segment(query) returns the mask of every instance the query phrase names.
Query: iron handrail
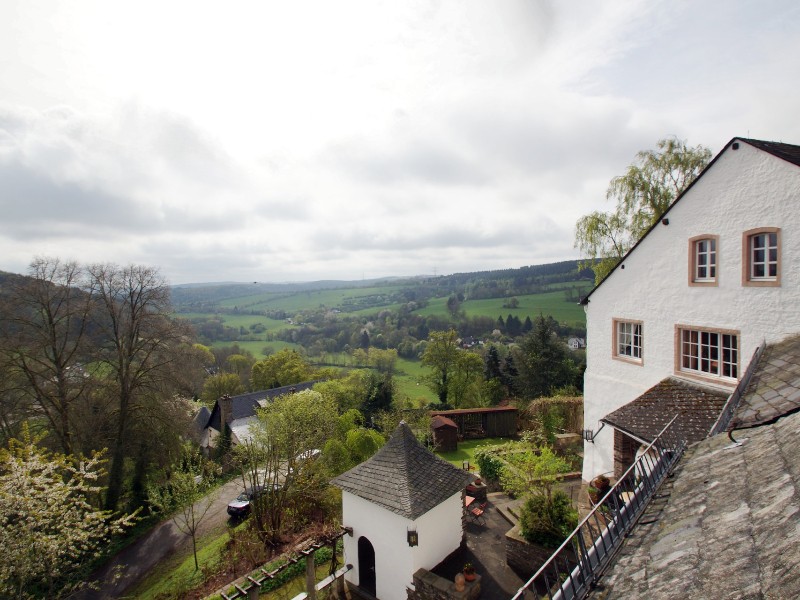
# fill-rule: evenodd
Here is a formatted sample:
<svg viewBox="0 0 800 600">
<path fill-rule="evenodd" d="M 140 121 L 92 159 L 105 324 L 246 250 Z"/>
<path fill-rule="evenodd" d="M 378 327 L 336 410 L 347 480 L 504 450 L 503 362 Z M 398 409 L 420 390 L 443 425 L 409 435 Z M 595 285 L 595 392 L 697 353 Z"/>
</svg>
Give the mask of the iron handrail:
<svg viewBox="0 0 800 600">
<path fill-rule="evenodd" d="M 512 600 L 526 598 L 558 600 L 581 600 L 589 593 L 621 545 L 627 533 L 631 530 L 664 479 L 672 470 L 686 449 L 686 441 L 678 438 L 672 428 L 677 418 L 677 413 L 616 483 L 598 502 L 572 533 L 528 581 L 517 591 Z"/>
</svg>

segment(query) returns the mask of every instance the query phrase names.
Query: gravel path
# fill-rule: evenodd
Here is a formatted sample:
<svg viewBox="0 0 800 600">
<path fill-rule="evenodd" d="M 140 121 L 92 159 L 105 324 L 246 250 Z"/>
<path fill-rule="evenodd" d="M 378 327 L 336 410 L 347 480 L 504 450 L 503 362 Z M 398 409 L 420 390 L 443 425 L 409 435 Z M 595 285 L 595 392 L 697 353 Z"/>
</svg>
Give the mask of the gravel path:
<svg viewBox="0 0 800 600">
<path fill-rule="evenodd" d="M 144 536 L 124 549 L 93 575 L 92 579 L 101 583 L 99 590 L 85 590 L 70 597 L 75 600 L 103 600 L 134 597 L 126 595 L 127 591 L 132 589 L 147 576 L 154 567 L 178 552 L 191 554 L 191 537 L 181 533 L 171 518 L 167 519 L 156 526 Z M 215 530 L 222 531 L 227 526 L 228 516 L 226 510 L 228 502 L 239 494 L 242 488 L 241 478 L 237 478 L 223 486 L 199 527 L 199 536 Z M 121 576 L 114 580 L 113 575 L 116 569 L 121 569 Z"/>
</svg>

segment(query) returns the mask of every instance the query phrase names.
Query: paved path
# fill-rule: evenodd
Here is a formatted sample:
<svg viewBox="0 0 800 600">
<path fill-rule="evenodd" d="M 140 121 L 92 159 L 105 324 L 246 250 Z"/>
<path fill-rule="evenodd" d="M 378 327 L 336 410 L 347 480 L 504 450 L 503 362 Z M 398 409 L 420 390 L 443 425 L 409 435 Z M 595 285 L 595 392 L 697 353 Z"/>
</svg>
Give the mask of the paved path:
<svg viewBox="0 0 800 600">
<path fill-rule="evenodd" d="M 125 594 L 131 590 L 149 574 L 152 569 L 162 561 L 170 558 L 177 552 L 191 553 L 191 537 L 181 533 L 171 518 L 167 519 L 156 526 L 145 535 L 124 549 L 93 575 L 93 579 L 101 583 L 100 590 L 85 590 L 70 597 L 76 600 L 104 600 L 131 597 Z M 200 525 L 198 536 L 214 530 L 224 530 L 229 519 L 226 510 L 228 502 L 239 494 L 242 488 L 241 478 L 237 478 L 226 484 L 221 488 L 208 512 Z M 116 569 L 121 569 L 121 576 L 114 580 L 112 575 Z"/>
</svg>

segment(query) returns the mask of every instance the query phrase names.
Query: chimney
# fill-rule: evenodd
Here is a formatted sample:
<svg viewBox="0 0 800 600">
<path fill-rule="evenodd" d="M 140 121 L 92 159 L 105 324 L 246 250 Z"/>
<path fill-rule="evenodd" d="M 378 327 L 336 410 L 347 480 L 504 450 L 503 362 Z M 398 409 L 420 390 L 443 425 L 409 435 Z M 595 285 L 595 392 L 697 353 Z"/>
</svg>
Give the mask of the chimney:
<svg viewBox="0 0 800 600">
<path fill-rule="evenodd" d="M 220 398 L 219 397 L 218 403 L 220 410 L 220 431 L 223 431 L 225 424 L 230 425 L 232 418 L 232 398 L 227 394 L 226 394 Z"/>
</svg>

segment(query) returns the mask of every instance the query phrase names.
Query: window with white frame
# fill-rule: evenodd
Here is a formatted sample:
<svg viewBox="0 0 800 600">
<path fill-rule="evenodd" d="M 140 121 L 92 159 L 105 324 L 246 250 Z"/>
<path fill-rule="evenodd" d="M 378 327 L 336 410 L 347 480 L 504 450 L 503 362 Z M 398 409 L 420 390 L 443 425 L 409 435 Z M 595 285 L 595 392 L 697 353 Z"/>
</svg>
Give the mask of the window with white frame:
<svg viewBox="0 0 800 600">
<path fill-rule="evenodd" d="M 703 235 L 695 237 L 690 240 L 690 275 L 689 279 L 690 285 L 716 285 L 717 279 L 717 258 L 718 242 L 719 236 L 711 235 Z"/>
<path fill-rule="evenodd" d="M 642 323 L 638 321 L 614 320 L 614 334 L 613 357 L 640 362 L 642 359 Z"/>
<path fill-rule="evenodd" d="M 679 328 L 679 352 L 678 363 L 680 371 L 718 378 L 733 379 L 738 379 L 738 333 L 733 332 L 686 328 Z"/>
<path fill-rule="evenodd" d="M 760 228 L 745 232 L 743 239 L 743 284 L 747 286 L 780 286 L 780 228 Z"/>
</svg>

